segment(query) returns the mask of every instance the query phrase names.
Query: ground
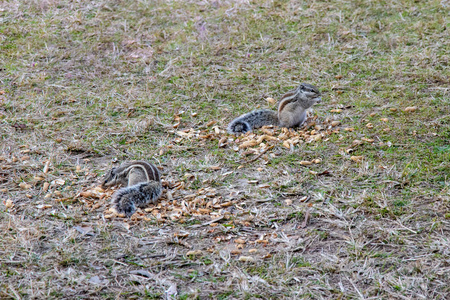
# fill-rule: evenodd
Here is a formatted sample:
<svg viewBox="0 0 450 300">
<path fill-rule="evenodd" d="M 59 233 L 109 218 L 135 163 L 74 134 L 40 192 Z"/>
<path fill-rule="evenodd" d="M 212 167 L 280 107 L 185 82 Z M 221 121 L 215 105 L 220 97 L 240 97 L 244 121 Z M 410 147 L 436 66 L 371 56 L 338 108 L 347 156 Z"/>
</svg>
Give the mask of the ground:
<svg viewBox="0 0 450 300">
<path fill-rule="evenodd" d="M 295 1 L 291 0 L 157 1 L 130 1 L 8 0 L 0 2 L 0 268 L 0 298 L 9 299 L 156 299 L 166 297 L 181 299 L 448 299 L 450 294 L 450 197 L 449 190 L 450 154 L 450 1 Z M 149 160 L 160 167 L 165 189 L 159 203 L 140 210 L 127 220 L 110 212 L 110 199 L 115 190 L 100 190 L 97 183 L 108 169 L 124 160 Z M 236 138 L 226 132 L 226 126 L 236 116 L 257 108 L 276 109 L 276 100 L 303 81 L 319 87 L 323 101 L 311 109 L 306 125 L 297 129 L 265 128 Z"/>
</svg>

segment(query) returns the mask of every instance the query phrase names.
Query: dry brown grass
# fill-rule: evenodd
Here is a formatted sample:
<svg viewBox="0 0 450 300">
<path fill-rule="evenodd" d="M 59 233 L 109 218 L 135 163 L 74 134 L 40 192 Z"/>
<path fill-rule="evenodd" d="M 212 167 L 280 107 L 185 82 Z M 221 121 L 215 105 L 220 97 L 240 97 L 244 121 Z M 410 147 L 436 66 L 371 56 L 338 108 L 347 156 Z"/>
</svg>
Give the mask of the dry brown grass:
<svg viewBox="0 0 450 300">
<path fill-rule="evenodd" d="M 13 0 L 0 2 L 0 233 L 0 298 L 26 299 L 79 298 L 164 298 L 170 288 L 178 292 L 178 299 L 269 299 L 273 298 L 340 299 L 448 299 L 450 292 L 449 207 L 450 136 L 449 7 L 448 1 L 312 1 L 70 1 L 66 0 L 28 1 Z M 237 141 L 223 132 L 231 118 L 258 107 L 269 107 L 266 97 L 276 98 L 303 80 L 317 85 L 324 94 L 324 103 L 314 107 L 313 115 L 318 126 L 297 131 L 298 139 L 290 149 L 283 146 L 285 132 L 277 129 L 272 134 L 281 139 L 245 149 L 236 149 L 244 140 L 262 137 L 262 130 Z M 129 220 L 105 217 L 111 190 L 98 199 L 81 197 L 78 193 L 91 189 L 113 162 L 145 158 L 161 166 L 166 189 L 159 206 L 140 211 Z M 312 129 L 323 135 L 321 141 L 308 141 Z M 304 166 L 298 162 L 321 159 L 321 163 Z M 415 112 L 404 112 L 405 107 L 418 107 Z M 329 129 L 332 120 L 342 123 Z"/>
</svg>

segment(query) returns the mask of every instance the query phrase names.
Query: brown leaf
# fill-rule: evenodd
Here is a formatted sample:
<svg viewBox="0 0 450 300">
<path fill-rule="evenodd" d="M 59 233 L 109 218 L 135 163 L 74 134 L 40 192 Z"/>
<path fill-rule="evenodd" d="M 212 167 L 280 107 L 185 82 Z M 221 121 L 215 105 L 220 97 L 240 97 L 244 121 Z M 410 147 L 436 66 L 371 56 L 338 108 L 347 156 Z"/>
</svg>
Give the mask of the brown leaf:
<svg viewBox="0 0 450 300">
<path fill-rule="evenodd" d="M 361 162 L 364 158 L 364 156 L 351 156 L 350 159 L 355 162 Z"/>
<path fill-rule="evenodd" d="M 45 166 L 44 164 L 43 172 L 44 174 L 48 173 L 50 162 L 51 161 L 46 161 Z"/>
<path fill-rule="evenodd" d="M 270 97 L 266 98 L 266 100 L 268 103 L 273 105 L 277 103 L 277 101 L 273 98 Z"/>
<path fill-rule="evenodd" d="M 5 207 L 8 209 L 14 207 L 14 204 L 11 199 L 7 199 L 5 202 Z"/>
<path fill-rule="evenodd" d="M 19 184 L 19 188 L 20 187 L 23 189 L 30 189 L 32 186 L 31 185 L 24 182 L 22 182 Z"/>
<path fill-rule="evenodd" d="M 373 143 L 374 141 L 374 139 L 366 138 L 361 138 L 361 140 L 366 142 L 369 143 Z"/>
<path fill-rule="evenodd" d="M 222 137 L 219 141 L 219 147 L 222 148 L 226 146 L 227 144 L 227 137 Z"/>
<path fill-rule="evenodd" d="M 237 239 L 233 241 L 236 243 L 239 244 L 245 244 L 246 242 L 246 241 L 240 238 Z"/>
<path fill-rule="evenodd" d="M 48 182 L 44 182 L 42 189 L 45 193 L 47 191 L 49 187 L 49 183 Z"/>
<path fill-rule="evenodd" d="M 417 107 L 415 106 L 411 107 L 407 107 L 403 110 L 406 112 L 410 112 L 408 113 L 412 112 L 415 112 L 417 109 Z"/>
<path fill-rule="evenodd" d="M 186 254 L 186 256 L 198 256 L 202 255 L 202 251 L 200 250 L 190 250 L 192 251 L 188 251 Z"/>
<path fill-rule="evenodd" d="M 247 256 L 240 256 L 238 260 L 242 262 L 255 262 L 255 259 L 253 257 Z"/>
<path fill-rule="evenodd" d="M 335 127 L 341 124 L 341 122 L 339 121 L 332 121 L 331 124 L 332 127 Z"/>
<path fill-rule="evenodd" d="M 250 147 L 256 146 L 258 144 L 256 140 L 253 139 L 251 140 L 243 142 L 240 146 L 239 144 L 239 148 L 244 149 Z"/>
</svg>

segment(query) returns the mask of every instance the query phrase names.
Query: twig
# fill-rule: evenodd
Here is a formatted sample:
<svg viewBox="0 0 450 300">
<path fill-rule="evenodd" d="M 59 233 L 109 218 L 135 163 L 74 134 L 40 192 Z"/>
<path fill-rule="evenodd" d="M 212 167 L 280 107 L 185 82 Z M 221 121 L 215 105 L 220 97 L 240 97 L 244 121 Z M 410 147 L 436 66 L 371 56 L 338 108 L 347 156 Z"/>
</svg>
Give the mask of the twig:
<svg viewBox="0 0 450 300">
<path fill-rule="evenodd" d="M 300 226 L 301 228 L 305 228 L 308 224 L 311 217 L 309 210 L 310 209 L 306 210 L 305 214 L 305 218 L 301 225 Z"/>
<path fill-rule="evenodd" d="M 209 225 L 223 219 L 225 217 L 223 216 L 220 217 L 207 222 L 200 224 L 190 226 L 187 228 L 198 228 L 200 227 Z"/>
<path fill-rule="evenodd" d="M 166 255 L 164 254 L 155 254 L 157 255 L 152 255 L 141 257 L 140 258 L 140 259 L 144 259 L 155 258 L 166 257 Z"/>
<path fill-rule="evenodd" d="M 246 161 L 242 162 L 242 164 L 245 164 L 253 162 L 257 160 L 269 150 L 275 147 L 273 146 L 275 145 L 271 145 L 255 157 L 253 159 Z"/>
</svg>

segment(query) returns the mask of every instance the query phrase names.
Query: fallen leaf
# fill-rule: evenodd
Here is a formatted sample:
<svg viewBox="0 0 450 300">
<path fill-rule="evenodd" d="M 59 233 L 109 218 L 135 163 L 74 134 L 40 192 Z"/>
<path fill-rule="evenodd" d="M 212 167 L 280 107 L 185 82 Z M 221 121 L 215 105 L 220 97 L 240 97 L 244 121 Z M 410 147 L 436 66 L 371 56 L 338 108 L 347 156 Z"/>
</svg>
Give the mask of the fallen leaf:
<svg viewBox="0 0 450 300">
<path fill-rule="evenodd" d="M 222 137 L 219 141 L 219 147 L 222 148 L 226 146 L 227 144 L 227 139 L 226 137 Z"/>
<path fill-rule="evenodd" d="M 240 238 L 237 239 L 233 241 L 236 243 L 239 244 L 245 244 L 246 242 L 246 241 Z"/>
<path fill-rule="evenodd" d="M 22 182 L 19 184 L 19 188 L 20 187 L 23 189 L 30 189 L 32 186 L 31 185 L 24 182 Z"/>
<path fill-rule="evenodd" d="M 46 161 L 46 162 L 43 169 L 43 173 L 48 173 L 50 162 L 51 161 Z"/>
<path fill-rule="evenodd" d="M 52 208 L 52 205 L 48 205 L 42 204 L 41 205 L 37 205 L 36 208 L 41 209 L 47 209 Z"/>
<path fill-rule="evenodd" d="M 352 147 L 354 147 L 362 144 L 364 143 L 360 140 L 354 140 L 352 143 Z"/>
<path fill-rule="evenodd" d="M 331 124 L 332 127 L 335 127 L 341 124 L 341 122 L 339 121 L 332 121 Z"/>
<path fill-rule="evenodd" d="M 240 146 L 239 144 L 239 148 L 243 149 L 245 148 L 252 147 L 258 145 L 258 143 L 255 139 L 243 142 Z"/>
<path fill-rule="evenodd" d="M 417 109 L 417 107 L 415 106 L 411 107 L 407 107 L 403 110 L 406 112 L 415 112 Z"/>
<path fill-rule="evenodd" d="M 350 159 L 355 162 L 361 162 L 363 160 L 364 156 L 351 156 Z"/>
<path fill-rule="evenodd" d="M 311 137 L 316 141 L 318 141 L 322 140 L 322 135 L 321 134 L 317 134 Z"/>
<path fill-rule="evenodd" d="M 253 262 L 256 260 L 252 257 L 248 256 L 240 256 L 238 260 L 242 262 Z"/>
<path fill-rule="evenodd" d="M 202 255 L 202 251 L 200 250 L 190 250 L 192 251 L 188 251 L 186 254 L 186 256 L 198 256 Z"/>
<path fill-rule="evenodd" d="M 369 143 L 373 143 L 374 141 L 374 139 L 366 138 L 361 138 L 361 140 L 366 142 Z"/>
<path fill-rule="evenodd" d="M 273 105 L 276 104 L 277 101 L 273 98 L 269 97 L 267 98 L 266 99 L 266 100 L 268 103 Z"/>
<path fill-rule="evenodd" d="M 48 182 L 44 182 L 42 189 L 45 193 L 47 191 L 49 187 L 49 183 Z"/>
<path fill-rule="evenodd" d="M 61 186 L 65 184 L 65 180 L 60 178 L 55 180 L 54 179 L 51 183 L 52 185 L 57 184 L 55 185 L 59 185 Z"/>
<path fill-rule="evenodd" d="M 13 207 L 14 205 L 14 204 L 11 199 L 7 199 L 5 202 L 5 207 L 8 209 Z"/>
</svg>

